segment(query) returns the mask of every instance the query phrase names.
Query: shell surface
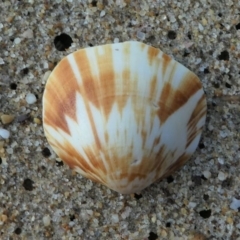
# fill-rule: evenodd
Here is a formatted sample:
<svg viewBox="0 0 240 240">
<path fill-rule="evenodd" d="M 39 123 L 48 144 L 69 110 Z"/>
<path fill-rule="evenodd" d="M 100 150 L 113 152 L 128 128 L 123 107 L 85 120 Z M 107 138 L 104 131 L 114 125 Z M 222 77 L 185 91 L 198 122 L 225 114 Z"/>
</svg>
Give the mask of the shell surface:
<svg viewBox="0 0 240 240">
<path fill-rule="evenodd" d="M 167 176 L 182 166 L 196 150 L 205 121 L 206 115 L 206 100 L 201 83 L 195 74 L 160 50 L 139 42 L 131 41 L 122 43 L 110 44 L 89 48 L 81 49 L 63 58 L 50 75 L 45 88 L 43 99 L 43 121 L 44 131 L 48 141 L 52 148 L 63 161 L 82 175 L 92 180 L 103 184 L 120 193 L 127 194 L 140 191 L 157 180 Z"/>
</svg>

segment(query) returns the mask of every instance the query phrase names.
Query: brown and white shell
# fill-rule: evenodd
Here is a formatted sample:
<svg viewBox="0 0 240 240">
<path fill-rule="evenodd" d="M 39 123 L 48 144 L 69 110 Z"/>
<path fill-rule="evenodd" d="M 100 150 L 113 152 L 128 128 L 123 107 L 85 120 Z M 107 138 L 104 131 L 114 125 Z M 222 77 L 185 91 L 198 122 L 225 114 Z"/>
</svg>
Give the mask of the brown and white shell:
<svg viewBox="0 0 240 240">
<path fill-rule="evenodd" d="M 81 49 L 63 58 L 50 75 L 47 82 L 43 98 L 43 122 L 45 134 L 50 145 L 60 158 L 72 168 L 84 176 L 92 180 L 103 184 L 119 193 L 128 194 L 140 191 L 157 180 L 167 176 L 184 164 L 196 150 L 205 121 L 206 115 L 206 100 L 201 83 L 195 74 L 160 50 L 136 41 L 131 41 L 122 43 L 110 44 L 89 48 Z"/>
</svg>

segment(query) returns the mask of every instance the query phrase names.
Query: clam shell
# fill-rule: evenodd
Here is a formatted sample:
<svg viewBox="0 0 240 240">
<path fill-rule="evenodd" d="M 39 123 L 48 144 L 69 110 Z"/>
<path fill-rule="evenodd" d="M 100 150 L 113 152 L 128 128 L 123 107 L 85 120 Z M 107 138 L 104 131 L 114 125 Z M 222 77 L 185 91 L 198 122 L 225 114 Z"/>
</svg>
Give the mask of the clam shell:
<svg viewBox="0 0 240 240">
<path fill-rule="evenodd" d="M 201 83 L 195 74 L 160 50 L 139 42 L 131 41 L 122 43 L 111 44 L 78 50 L 62 59 L 50 75 L 47 82 L 43 98 L 43 122 L 45 134 L 51 147 L 64 162 L 84 176 L 92 180 L 100 183 L 120 193 L 127 194 L 140 191 L 157 180 L 167 176 L 184 164 L 196 150 L 205 121 L 206 113 L 206 101 Z"/>
</svg>

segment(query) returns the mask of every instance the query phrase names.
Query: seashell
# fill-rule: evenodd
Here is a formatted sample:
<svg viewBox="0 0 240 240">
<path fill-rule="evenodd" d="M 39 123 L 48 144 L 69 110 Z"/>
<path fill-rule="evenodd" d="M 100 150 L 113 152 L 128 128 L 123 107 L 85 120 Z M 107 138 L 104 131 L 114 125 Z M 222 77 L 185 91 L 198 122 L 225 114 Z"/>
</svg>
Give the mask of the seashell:
<svg viewBox="0 0 240 240">
<path fill-rule="evenodd" d="M 100 183 L 120 193 L 125 194 L 139 192 L 157 180 L 165 177 L 181 167 L 196 150 L 205 121 L 206 115 L 206 100 L 201 83 L 195 74 L 160 50 L 136 41 L 111 44 L 89 48 L 81 49 L 63 58 L 50 75 L 47 81 L 43 97 L 43 124 L 46 137 L 52 148 L 63 161 L 82 175 L 92 180 Z"/>
</svg>

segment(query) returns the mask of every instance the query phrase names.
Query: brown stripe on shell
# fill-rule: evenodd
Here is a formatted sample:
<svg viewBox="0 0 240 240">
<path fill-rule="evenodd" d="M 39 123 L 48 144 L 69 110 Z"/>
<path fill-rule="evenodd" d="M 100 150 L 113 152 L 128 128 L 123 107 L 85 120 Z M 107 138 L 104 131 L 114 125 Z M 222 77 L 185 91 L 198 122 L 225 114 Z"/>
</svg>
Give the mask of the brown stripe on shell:
<svg viewBox="0 0 240 240">
<path fill-rule="evenodd" d="M 162 68 L 163 74 L 162 75 L 164 76 L 168 67 L 169 67 L 170 63 L 172 60 L 170 56 L 166 54 L 163 53 L 162 56 Z"/>
<path fill-rule="evenodd" d="M 113 175 L 112 173 L 112 179 L 116 181 L 118 180 L 120 181 L 122 177 L 129 179 L 127 184 L 132 182 L 137 178 L 141 178 L 139 179 L 146 178 L 147 174 L 155 172 L 158 165 L 160 166 L 163 161 L 167 158 L 167 154 L 164 153 L 166 147 L 162 146 L 158 154 L 153 154 L 155 155 L 149 156 L 145 155 L 136 165 L 134 163 L 132 166 L 130 159 L 134 160 L 132 155 L 131 152 L 133 151 L 128 151 L 129 155 L 121 159 L 118 155 L 118 153 L 116 150 L 116 154 L 113 155 L 114 160 L 114 161 L 111 162 L 110 169 L 110 176 L 112 171 Z M 114 173 L 120 170 L 120 174 L 118 176 Z M 155 180 L 159 177 L 156 171 L 156 176 L 154 176 Z"/>
<path fill-rule="evenodd" d="M 197 77 L 193 73 L 189 72 L 184 76 L 182 81 L 176 90 L 172 85 L 170 81 L 166 82 L 163 87 L 160 98 L 159 103 L 160 108 L 158 112 L 159 120 L 160 118 L 161 123 L 164 123 L 168 118 L 170 116 L 187 102 L 191 96 L 195 94 L 200 88 L 201 90 L 201 83 L 199 82 Z"/>
<path fill-rule="evenodd" d="M 44 95 L 44 115 L 43 113 L 44 119 L 44 123 L 53 127 L 62 129 L 66 133 L 70 134 L 67 123 L 65 119 L 66 115 L 76 121 L 76 92 L 79 88 L 77 82 L 74 78 L 74 74 L 73 73 L 70 65 L 67 59 L 65 57 L 59 64 L 49 78 L 47 84 L 46 89 Z"/>
<path fill-rule="evenodd" d="M 179 157 L 175 167 L 175 162 L 168 167 L 168 162 L 171 157 L 174 156 L 175 151 L 170 151 L 166 152 L 167 147 L 162 146 L 157 154 L 150 156 L 144 156 L 138 164 L 134 165 L 130 165 L 131 154 L 122 159 L 119 158 L 118 155 L 114 155 L 114 160 L 116 161 L 111 162 L 111 166 L 109 170 L 108 174 L 112 180 L 112 181 L 116 182 L 120 181 L 124 178 L 128 180 L 126 184 L 119 184 L 118 186 L 114 186 L 118 189 L 122 188 L 122 189 L 126 188 L 128 184 L 135 181 L 135 179 L 146 179 L 148 174 L 155 173 L 153 177 L 153 182 L 159 179 L 169 175 L 176 170 L 181 166 L 189 159 L 190 155 L 184 154 Z M 114 173 L 120 171 L 119 176 Z"/>
<path fill-rule="evenodd" d="M 193 128 L 195 125 L 196 127 L 197 122 L 206 114 L 206 99 L 204 95 L 202 95 L 202 96 L 199 100 L 193 112 L 192 113 L 187 125 L 189 130 L 190 129 Z"/>
<path fill-rule="evenodd" d="M 197 129 L 197 124 L 201 118 L 203 118 L 206 114 L 206 100 L 204 94 L 203 94 L 201 98 L 199 100 L 188 122 L 187 127 L 188 128 L 187 141 L 186 148 L 188 147 L 198 134 L 200 134 L 203 128 Z"/>
<path fill-rule="evenodd" d="M 122 177 L 128 179 L 128 182 L 124 185 L 122 184 L 117 187 L 119 190 L 119 187 L 123 188 L 127 187 L 127 185 L 134 181 L 136 178 L 143 179 L 147 178 L 147 174 L 150 174 L 155 172 L 155 176 L 153 176 L 153 181 L 154 181 L 158 180 L 161 176 L 163 172 L 165 172 L 167 164 L 167 159 L 168 161 L 169 157 L 174 155 L 174 152 L 165 152 L 166 149 L 165 146 L 162 146 L 158 154 L 153 156 L 146 156 L 141 160 L 139 164 L 130 166 L 130 161 L 128 160 L 132 157 L 131 156 L 127 156 L 127 157 L 123 159 L 119 159 L 117 155 L 113 158 L 117 161 L 110 168 L 114 171 L 110 171 L 109 175 L 113 181 L 121 181 Z M 118 175 L 117 176 L 114 172 L 118 171 L 118 170 L 122 172 Z M 121 166 L 121 168 L 118 167 Z"/>
<path fill-rule="evenodd" d="M 127 43 L 126 43 L 123 48 L 123 56 L 128 57 L 130 56 L 131 50 L 131 44 Z M 145 45 L 143 44 L 142 48 L 143 47 L 144 50 Z"/>
<path fill-rule="evenodd" d="M 89 102 L 91 102 L 95 107 L 100 108 L 101 105 L 99 101 L 99 96 L 98 92 L 100 87 L 96 80 L 97 76 L 96 77 L 96 73 L 92 72 L 93 70 L 91 67 L 88 57 L 85 50 L 80 50 L 73 54 L 75 61 L 79 64 L 77 64 L 82 80 L 82 86 L 80 86 L 80 90 L 79 91 L 83 98 L 86 109 L 90 122 L 96 145 L 97 145 L 99 150 L 101 148 L 101 144 L 98 135 L 94 121 L 90 107 Z"/>
<path fill-rule="evenodd" d="M 115 80 L 116 80 L 114 71 L 113 60 L 113 54 L 111 45 L 106 45 L 104 48 L 104 52 L 103 54 L 99 53 L 96 49 L 95 53 L 97 61 L 99 74 L 99 75 L 95 77 L 98 78 L 99 84 L 95 87 L 98 87 L 96 91 L 100 91 L 99 98 L 100 103 L 101 101 L 101 107 L 106 118 L 108 117 L 112 109 L 113 105 L 115 102 L 116 95 L 115 92 L 116 87 Z"/>
<path fill-rule="evenodd" d="M 131 44 L 126 44 L 123 49 L 124 55 L 123 53 L 123 58 L 122 62 L 123 66 L 122 72 L 120 73 L 116 76 L 119 81 L 117 81 L 116 89 L 118 89 L 115 91 L 119 91 L 118 95 L 116 99 L 117 104 L 120 114 L 126 105 L 128 98 L 129 100 L 130 94 L 132 95 L 135 89 L 136 91 L 137 87 L 137 80 L 136 76 L 131 75 L 131 69 L 129 65 L 129 60 L 131 52 Z"/>
<path fill-rule="evenodd" d="M 117 148 L 106 149 L 104 153 L 105 153 L 105 161 L 107 162 L 108 166 L 108 177 L 112 180 L 120 180 L 119 176 L 115 174 L 117 173 L 115 172 L 124 173 L 129 173 L 130 167 L 130 163 L 129 159 L 132 159 L 132 153 L 131 151 L 127 151 L 127 155 L 126 155 L 123 157 L 119 157 L 119 151 L 124 151 L 124 149 L 115 147 Z M 127 146 L 126 148 L 128 148 Z"/>
<path fill-rule="evenodd" d="M 105 159 L 108 164 L 108 175 L 110 179 L 115 180 L 119 180 L 119 182 L 124 175 L 129 181 L 128 182 L 134 181 L 135 177 L 143 177 L 146 175 L 147 171 L 145 171 L 144 165 L 145 165 L 147 161 L 141 161 L 141 163 L 135 166 L 131 165 L 131 161 L 129 161 L 130 159 L 134 160 L 132 155 L 132 151 L 125 151 L 129 153 L 123 157 L 119 157 L 119 151 L 124 151 L 124 149 L 120 148 L 112 148 L 105 151 Z M 116 174 L 116 172 L 119 172 L 119 175 Z M 128 148 L 129 150 L 129 147 L 125 147 Z"/>
<path fill-rule="evenodd" d="M 159 153 L 158 152 L 157 159 L 160 159 L 158 165 L 157 163 L 155 170 L 156 168 L 156 176 L 155 181 L 162 177 L 162 175 L 166 172 L 169 167 L 169 162 L 170 160 L 171 162 L 174 157 L 176 150 L 172 151 L 167 151 L 166 152 L 167 148 L 166 146 L 162 146 Z"/>
<path fill-rule="evenodd" d="M 87 53 L 85 50 L 81 50 L 79 51 L 78 51 L 73 54 L 75 61 L 77 64 L 80 75 L 81 73 L 82 82 L 82 86 L 80 86 L 80 94 L 84 97 L 82 98 L 86 99 L 92 103 L 95 107 L 99 108 L 100 104 L 98 100 L 99 92 L 99 87 L 96 80 L 96 74 L 93 70 L 91 66 L 91 63 L 88 58 Z"/>
<path fill-rule="evenodd" d="M 170 175 L 174 172 L 181 168 L 189 159 L 191 156 L 191 154 L 183 153 L 178 159 L 178 160 L 174 162 L 165 170 L 165 174 L 161 176 L 160 180 L 161 179 L 162 179 L 169 176 Z"/>
<path fill-rule="evenodd" d="M 113 180 L 119 180 L 119 183 L 122 179 L 126 178 L 124 179 L 128 179 L 128 183 L 127 184 L 131 183 L 132 182 L 137 178 L 140 180 L 142 179 L 146 179 L 146 173 L 139 173 L 136 171 L 137 172 L 132 172 L 129 174 L 128 172 L 124 172 L 122 173 L 116 178 Z M 120 188 L 124 188 L 128 185 L 124 184 L 120 184 L 119 186 Z"/>
<path fill-rule="evenodd" d="M 188 132 L 186 147 L 187 148 L 192 142 L 196 137 L 198 135 L 202 132 L 202 128 L 196 129 L 198 128 L 194 128 L 189 134 Z"/>
<path fill-rule="evenodd" d="M 80 168 L 81 169 L 85 172 L 84 175 L 94 181 L 99 183 L 106 184 L 107 183 L 106 179 L 107 171 L 104 166 L 103 162 L 99 159 L 97 159 L 95 155 L 97 153 L 90 148 L 85 148 L 84 150 L 86 154 L 89 158 L 91 162 L 91 164 L 85 159 L 79 153 L 71 144 L 70 142 L 65 141 L 63 145 L 59 143 L 56 145 L 51 143 L 52 146 L 62 150 L 59 152 L 58 150 L 58 156 L 72 169 Z"/>
<path fill-rule="evenodd" d="M 169 153 L 166 153 L 166 146 L 162 145 L 159 151 L 156 156 L 155 161 L 155 166 L 153 170 L 157 171 L 156 172 L 155 181 L 159 178 L 159 174 L 160 176 L 164 170 L 164 169 L 163 165 L 166 164 L 166 161 L 168 157 Z"/>
<path fill-rule="evenodd" d="M 155 94 L 157 87 L 157 80 L 158 82 L 157 76 L 153 76 L 153 77 L 150 81 L 150 89 L 149 96 L 155 96 Z"/>
<path fill-rule="evenodd" d="M 148 47 L 147 55 L 149 63 L 151 66 L 156 60 L 157 56 L 159 53 L 160 52 L 159 49 L 152 47 Z"/>
<path fill-rule="evenodd" d="M 202 89 L 202 86 L 200 81 L 198 77 L 192 72 L 188 71 L 183 78 L 183 81 L 181 81 L 179 86 L 178 87 L 179 91 L 181 91 L 184 96 L 188 99 L 199 90 Z"/>
<path fill-rule="evenodd" d="M 105 177 L 107 172 L 107 171 L 104 165 L 102 160 L 99 156 L 99 149 L 98 151 L 97 146 L 93 146 L 89 147 L 85 147 L 84 150 L 85 154 L 87 155 L 90 162 L 93 167 L 92 171 L 91 172 L 98 176 L 99 175 L 98 172 L 99 170 L 102 174 L 103 172 Z M 88 170 L 85 171 L 88 172 Z"/>
</svg>

